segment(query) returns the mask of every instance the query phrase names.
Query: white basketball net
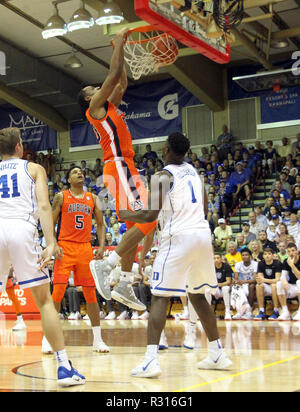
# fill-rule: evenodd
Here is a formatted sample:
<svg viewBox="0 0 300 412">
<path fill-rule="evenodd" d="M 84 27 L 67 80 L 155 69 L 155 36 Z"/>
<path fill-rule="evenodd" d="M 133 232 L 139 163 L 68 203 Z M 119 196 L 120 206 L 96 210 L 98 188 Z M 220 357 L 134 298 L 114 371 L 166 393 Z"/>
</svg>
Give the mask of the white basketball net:
<svg viewBox="0 0 300 412">
<path fill-rule="evenodd" d="M 176 40 L 171 36 L 167 34 L 152 30 L 147 32 L 132 32 L 128 37 L 124 47 L 125 59 L 129 66 L 133 77 L 136 81 L 142 77 L 158 71 L 159 67 L 170 65 L 177 59 L 178 53 L 178 46 Z"/>
</svg>

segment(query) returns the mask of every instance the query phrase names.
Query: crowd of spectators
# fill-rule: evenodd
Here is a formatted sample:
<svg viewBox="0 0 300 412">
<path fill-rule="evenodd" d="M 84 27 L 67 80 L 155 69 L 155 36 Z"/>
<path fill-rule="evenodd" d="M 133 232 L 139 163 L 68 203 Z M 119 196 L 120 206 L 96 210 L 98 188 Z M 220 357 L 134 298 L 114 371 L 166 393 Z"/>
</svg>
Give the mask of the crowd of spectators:
<svg viewBox="0 0 300 412">
<path fill-rule="evenodd" d="M 193 165 L 198 173 L 203 179 L 208 198 L 209 211 L 207 216 L 213 236 L 213 245 L 216 255 L 221 256 L 222 265 L 228 265 L 231 271 L 232 284 L 236 284 L 235 273 L 236 265 L 243 260 L 243 251 L 249 251 L 252 261 L 265 263 L 264 252 L 272 250 L 272 258 L 282 266 L 288 258 L 287 246 L 293 244 L 300 251 L 300 132 L 297 136 L 297 141 L 292 144 L 284 137 L 281 144 L 276 149 L 270 139 L 264 147 L 258 140 L 254 145 L 245 146 L 242 142 L 235 143 L 232 135 L 225 125 L 222 132 L 215 145 L 201 148 L 201 153 L 196 153 L 191 150 L 187 153 L 185 161 Z M 78 164 L 84 172 L 85 178 L 84 189 L 98 195 L 102 201 L 104 223 L 106 230 L 106 246 L 118 246 L 126 229 L 126 225 L 117 219 L 114 201 L 106 190 L 102 179 L 103 163 L 97 158 L 93 166 L 88 166 L 84 159 Z M 46 156 L 34 153 L 26 146 L 23 158 L 39 163 L 44 166 L 48 176 L 49 196 L 51 202 L 56 193 L 68 188 L 64 171 L 55 171 L 56 159 L 50 149 Z M 147 145 L 145 154 L 135 156 L 135 166 L 148 183 L 154 173 L 163 169 L 164 165 L 156 152 L 152 150 L 151 145 Z M 259 205 L 250 204 L 250 196 L 258 181 L 268 177 L 273 179 L 273 184 L 265 200 Z M 229 220 L 231 213 L 242 202 L 253 209 L 245 218 L 239 233 L 233 233 Z M 93 246 L 99 245 L 94 225 L 90 239 Z M 106 307 L 106 317 L 114 318 L 114 309 Z M 226 287 L 226 303 L 228 309 L 228 282 L 221 278 Z M 128 315 L 128 308 L 121 307 L 119 311 L 127 314 L 124 320 Z M 251 287 L 251 294 L 258 284 L 256 280 Z M 250 298 L 250 307 L 252 308 L 254 297 Z M 134 279 L 138 285 L 141 280 Z"/>
</svg>

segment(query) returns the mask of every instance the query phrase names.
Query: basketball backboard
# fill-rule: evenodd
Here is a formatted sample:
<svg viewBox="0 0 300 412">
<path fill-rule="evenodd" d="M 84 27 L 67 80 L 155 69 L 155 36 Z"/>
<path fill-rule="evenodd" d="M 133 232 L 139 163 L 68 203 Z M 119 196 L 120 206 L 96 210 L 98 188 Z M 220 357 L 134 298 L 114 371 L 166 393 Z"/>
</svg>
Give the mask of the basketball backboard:
<svg viewBox="0 0 300 412">
<path fill-rule="evenodd" d="M 208 28 L 209 20 L 206 13 L 195 13 L 191 10 L 184 10 L 182 5 L 186 1 L 179 0 L 175 1 L 167 0 L 135 0 L 135 11 L 136 15 L 156 28 L 169 34 L 186 46 L 194 49 L 201 54 L 214 61 L 221 64 L 227 64 L 230 60 L 230 45 L 225 36 L 212 37 L 208 35 Z"/>
</svg>

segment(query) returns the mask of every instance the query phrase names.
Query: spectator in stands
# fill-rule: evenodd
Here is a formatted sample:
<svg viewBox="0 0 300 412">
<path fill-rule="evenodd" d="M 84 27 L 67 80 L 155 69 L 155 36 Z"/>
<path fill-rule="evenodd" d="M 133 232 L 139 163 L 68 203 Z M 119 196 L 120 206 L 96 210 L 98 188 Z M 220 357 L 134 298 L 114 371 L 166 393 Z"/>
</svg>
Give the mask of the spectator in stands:
<svg viewBox="0 0 300 412">
<path fill-rule="evenodd" d="M 237 247 L 235 243 L 236 242 L 230 241 L 229 243 L 228 241 L 227 252 L 225 256 L 225 258 L 231 267 L 233 271 L 235 266 L 238 262 L 242 261 L 241 253 L 237 251 Z"/>
<path fill-rule="evenodd" d="M 247 320 L 252 319 L 252 309 L 254 305 L 255 296 L 256 280 L 257 271 L 258 267 L 258 263 L 252 257 L 252 251 L 248 248 L 244 248 L 241 253 L 242 257 L 242 261 L 236 264 L 234 270 L 234 284 L 238 285 L 242 287 L 244 293 L 248 300 L 248 306 L 247 304 L 242 308 L 244 313 L 237 313 L 234 317 L 234 319 L 242 319 Z"/>
<path fill-rule="evenodd" d="M 249 245 L 249 246 L 250 251 L 251 249 L 253 261 L 254 260 L 258 262 L 262 260 L 263 258 L 263 250 L 261 242 L 258 240 L 253 240 L 255 241 L 251 241 Z"/>
<path fill-rule="evenodd" d="M 253 170 L 253 174 L 256 178 L 256 180 L 261 176 L 262 168 L 262 158 L 263 156 L 257 151 L 256 151 L 254 146 L 249 146 L 249 157 L 248 161 L 249 167 Z"/>
<path fill-rule="evenodd" d="M 281 196 L 279 201 L 280 205 L 279 205 L 278 209 L 281 215 L 282 215 L 282 214 L 289 206 L 289 204 L 287 200 L 284 196 Z"/>
<path fill-rule="evenodd" d="M 248 222 L 243 222 L 243 232 L 242 232 L 245 238 L 245 244 L 247 245 L 254 240 L 256 240 L 256 235 L 254 233 L 250 232 L 250 223 Z"/>
<path fill-rule="evenodd" d="M 52 151 L 52 149 L 48 149 L 47 152 L 46 158 L 48 162 L 48 168 L 47 175 L 50 180 L 53 180 L 55 172 L 56 157 L 55 156 Z"/>
<path fill-rule="evenodd" d="M 294 158 L 299 151 L 300 153 L 300 133 L 297 133 L 296 138 L 297 139 L 292 145 L 292 154 Z"/>
<path fill-rule="evenodd" d="M 257 221 L 262 223 L 265 230 L 268 226 L 268 221 L 267 217 L 263 214 L 262 213 L 262 207 L 258 205 L 257 204 L 254 208 L 255 216 L 256 214 L 256 219 Z"/>
<path fill-rule="evenodd" d="M 272 173 L 276 170 L 277 164 L 277 153 L 276 149 L 273 148 L 273 142 L 269 139 L 266 143 L 267 147 L 264 151 L 264 158 L 262 163 L 265 169 L 266 174 L 272 175 Z"/>
<path fill-rule="evenodd" d="M 300 208 L 300 186 L 296 184 L 292 192 L 292 198 L 291 196 L 290 206 L 293 212 L 293 213 L 297 213 L 297 212 Z"/>
<path fill-rule="evenodd" d="M 288 232 L 291 236 L 292 235 L 295 240 L 296 243 L 298 239 L 300 234 L 300 224 L 298 221 L 297 215 L 294 213 L 293 212 L 290 216 L 290 224 L 287 226 Z"/>
<path fill-rule="evenodd" d="M 281 211 L 282 222 L 286 224 L 287 226 L 290 225 L 290 221 L 291 211 L 290 207 L 285 207 L 287 208 L 282 208 Z"/>
<path fill-rule="evenodd" d="M 229 152 L 231 151 L 232 147 L 232 143 L 233 137 L 231 133 L 229 131 L 227 125 L 223 125 L 222 130 L 222 134 L 218 136 L 217 142 L 217 146 L 219 150 L 220 156 L 220 161 L 224 160 Z"/>
<path fill-rule="evenodd" d="M 242 252 L 242 251 L 246 246 L 245 237 L 243 233 L 238 233 L 236 236 L 236 242 L 237 252 Z"/>
<path fill-rule="evenodd" d="M 105 236 L 105 246 L 117 246 L 116 242 L 113 241 L 112 234 L 109 232 L 107 232 Z"/>
<path fill-rule="evenodd" d="M 103 174 L 103 167 L 101 161 L 101 159 L 99 158 L 97 158 L 95 164 L 94 169 L 93 167 L 93 172 L 96 177 L 98 177 L 98 176 Z"/>
<path fill-rule="evenodd" d="M 278 250 L 275 242 L 269 241 L 267 236 L 267 232 L 264 230 L 260 231 L 259 234 L 258 239 L 260 242 L 263 250 L 267 248 L 271 248 L 274 252 L 275 253 L 277 253 Z"/>
<path fill-rule="evenodd" d="M 282 140 L 282 145 L 279 145 L 277 151 L 280 158 L 280 160 L 281 164 L 285 163 L 286 159 L 289 154 L 292 154 L 292 146 L 289 142 L 288 138 L 287 137 L 283 137 Z"/>
<path fill-rule="evenodd" d="M 122 238 L 122 235 L 120 233 L 120 228 L 119 223 L 115 223 L 112 228 L 112 241 L 117 245 L 121 242 Z"/>
<path fill-rule="evenodd" d="M 31 155 L 31 159 L 34 163 L 36 155 L 36 154 L 32 148 L 30 147 L 28 143 L 24 142 L 23 143 L 23 155 L 22 159 L 27 160 L 27 156 L 28 154 Z"/>
<path fill-rule="evenodd" d="M 48 173 L 48 160 L 42 152 L 41 152 L 37 155 L 37 160 L 35 161 L 39 164 L 45 169 L 46 173 Z"/>
<path fill-rule="evenodd" d="M 283 194 L 283 196 L 287 199 L 285 200 L 289 201 L 290 197 L 289 191 L 283 188 L 283 186 L 280 180 L 276 180 L 275 183 L 275 188 L 273 191 L 276 189 L 278 190 L 280 198 Z M 287 183 L 284 183 L 286 184 L 289 189 L 290 187 L 291 186 Z M 280 199 L 279 198 L 279 203 L 280 201 Z"/>
<path fill-rule="evenodd" d="M 144 158 L 147 162 L 147 160 L 152 159 L 154 162 L 158 157 L 158 156 L 156 152 L 151 150 L 153 149 L 152 148 L 150 144 L 147 144 L 146 147 L 146 152 L 143 156 L 143 160 Z"/>
<path fill-rule="evenodd" d="M 268 226 L 266 233 L 267 231 L 267 237 L 269 241 L 274 242 L 275 242 L 275 240 L 277 236 L 276 228 L 273 221 L 270 221 L 269 224 L 269 228 Z"/>
<path fill-rule="evenodd" d="M 222 204 L 222 206 L 223 216 L 227 216 L 229 211 L 231 210 L 234 205 L 233 198 L 237 191 L 237 185 L 230 178 L 227 171 L 224 170 L 221 176 L 223 181 L 224 179 L 225 183 L 225 187 L 224 194 L 223 196 L 221 192 L 222 197 L 220 200 Z"/>
<path fill-rule="evenodd" d="M 291 185 L 288 180 L 289 180 L 289 173 L 285 173 L 287 172 L 284 170 L 280 173 L 279 180 L 281 184 L 282 189 L 288 192 L 290 196 L 292 190 Z M 294 168 L 292 169 L 296 169 L 296 170 L 298 169 Z"/>
<path fill-rule="evenodd" d="M 288 230 L 286 225 L 284 223 L 280 223 L 278 227 L 278 229 L 276 233 L 277 235 L 275 239 L 275 241 L 277 244 L 277 245 L 281 242 L 286 242 L 286 238 L 288 234 Z"/>
<path fill-rule="evenodd" d="M 273 206 L 275 206 L 275 202 L 273 197 L 269 196 L 266 200 L 264 207 L 263 214 L 267 216 L 268 215 L 270 211 L 270 207 Z"/>
<path fill-rule="evenodd" d="M 274 251 L 270 248 L 266 248 L 263 253 L 263 260 L 258 263 L 257 275 L 256 279 L 257 283 L 256 288 L 256 293 L 259 309 L 259 314 L 253 319 L 258 320 L 264 320 L 267 318 L 265 313 L 264 304 L 264 296 L 271 296 L 272 298 L 274 309 L 273 314 L 269 318 L 269 320 L 277 320 L 279 316 L 279 302 L 278 300 L 276 283 L 280 280 L 281 274 L 281 262 L 273 258 Z"/>
<path fill-rule="evenodd" d="M 256 238 L 258 238 L 259 233 L 265 228 L 263 223 L 257 220 L 256 213 L 252 211 L 252 212 L 249 213 L 250 228 L 250 232 L 255 234 Z"/>
<path fill-rule="evenodd" d="M 267 218 L 269 222 L 272 221 L 272 217 L 275 215 L 278 215 L 280 218 L 280 214 L 279 207 L 275 206 L 271 206 L 268 215 L 267 213 Z"/>
<path fill-rule="evenodd" d="M 286 172 L 284 174 L 288 176 L 287 179 L 287 183 L 288 183 L 292 186 L 296 184 L 297 182 L 296 183 L 298 173 L 298 169 L 295 167 L 294 167 L 290 169 L 292 170 L 286 169 L 282 171 Z M 291 192 L 292 188 L 291 188 L 289 193 L 291 194 Z"/>
<path fill-rule="evenodd" d="M 294 298 L 298 297 L 298 302 L 300 302 L 300 262 L 299 253 L 295 244 L 289 243 L 287 246 L 288 254 L 288 258 L 284 262 L 282 268 L 282 274 L 280 280 L 277 284 L 277 293 L 282 309 L 282 314 L 278 318 L 278 320 L 290 320 L 291 318 L 290 313 L 287 306 L 287 298 Z M 298 305 L 298 310 L 292 320 L 300 321 L 300 311 Z"/>
<path fill-rule="evenodd" d="M 211 223 L 213 223 L 213 227 L 215 227 L 217 226 L 220 213 L 220 203 L 217 195 L 215 197 L 213 193 L 209 193 L 208 196 L 208 211 L 207 220 Z"/>
<path fill-rule="evenodd" d="M 287 245 L 285 241 L 282 241 L 278 243 L 278 247 L 277 245 L 279 251 L 277 255 L 282 263 L 288 258 Z"/>
<path fill-rule="evenodd" d="M 236 201 L 239 196 L 245 197 L 248 201 L 250 197 L 249 175 L 247 171 L 243 170 L 243 166 L 242 162 L 238 162 L 236 165 L 236 170 L 230 175 L 230 179 L 233 184 L 237 186 L 237 190 L 235 194 L 233 196 L 234 200 Z"/>
<path fill-rule="evenodd" d="M 104 225 L 107 230 L 110 226 L 110 219 L 112 216 L 112 210 L 108 208 L 106 209 L 105 209 L 103 214 L 104 224 Z"/>
<path fill-rule="evenodd" d="M 224 218 L 220 218 L 218 221 L 218 226 L 214 230 L 214 245 L 216 249 L 216 250 L 224 252 L 225 251 L 227 247 L 227 243 L 232 239 L 232 230 L 230 226 L 231 225 L 226 225 L 226 222 Z"/>
<path fill-rule="evenodd" d="M 235 169 L 236 161 L 235 161 L 233 156 L 231 152 L 230 153 L 229 152 L 227 156 L 228 164 L 228 170 L 230 173 L 234 171 Z"/>
<path fill-rule="evenodd" d="M 215 267 L 218 284 L 218 288 L 214 289 L 208 287 L 205 291 L 205 296 L 209 304 L 211 305 L 212 297 L 213 296 L 217 299 L 223 298 L 225 306 L 225 320 L 231 320 L 230 305 L 230 287 L 232 280 L 233 272 L 229 264 L 222 261 L 222 256 L 215 254 L 214 258 L 215 262 Z"/>
<path fill-rule="evenodd" d="M 53 187 L 54 192 L 56 195 L 56 193 L 61 191 L 63 187 L 63 182 L 62 182 L 60 173 L 56 173 L 55 175 L 55 179 Z"/>
</svg>

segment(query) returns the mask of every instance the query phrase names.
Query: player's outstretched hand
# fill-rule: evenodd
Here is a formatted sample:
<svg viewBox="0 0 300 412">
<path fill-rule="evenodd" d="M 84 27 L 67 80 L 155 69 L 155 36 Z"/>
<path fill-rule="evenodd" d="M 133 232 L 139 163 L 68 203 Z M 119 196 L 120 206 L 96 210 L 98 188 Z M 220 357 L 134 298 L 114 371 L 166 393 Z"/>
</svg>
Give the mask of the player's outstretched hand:
<svg viewBox="0 0 300 412">
<path fill-rule="evenodd" d="M 40 264 L 39 269 L 40 270 L 41 270 L 49 263 L 54 252 L 55 246 L 53 245 L 54 246 L 48 245 L 43 251 L 40 258 L 37 263 Z"/>
<path fill-rule="evenodd" d="M 126 41 L 129 29 L 130 28 L 126 27 L 117 32 L 115 37 L 114 38 L 111 42 L 111 43 L 114 49 L 116 43 L 121 41 L 123 44 Z"/>
<path fill-rule="evenodd" d="M 94 259 L 97 260 L 101 260 L 103 259 L 104 249 L 103 247 L 99 247 L 96 251 L 95 249 L 94 255 Z"/>
<path fill-rule="evenodd" d="M 58 245 L 56 245 L 54 249 L 54 253 L 53 254 L 55 258 L 56 259 L 62 260 L 61 259 L 63 258 L 64 254 L 63 249 Z"/>
</svg>

